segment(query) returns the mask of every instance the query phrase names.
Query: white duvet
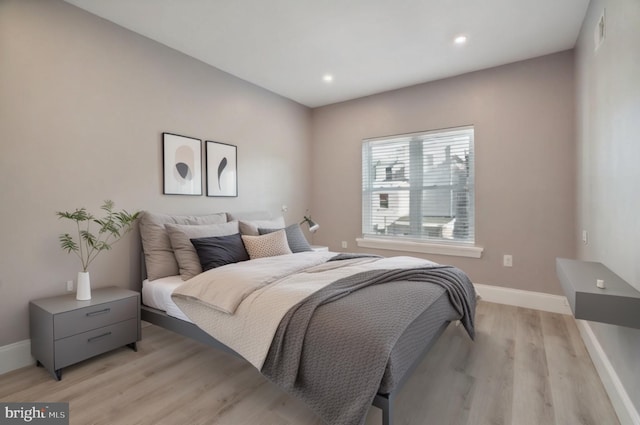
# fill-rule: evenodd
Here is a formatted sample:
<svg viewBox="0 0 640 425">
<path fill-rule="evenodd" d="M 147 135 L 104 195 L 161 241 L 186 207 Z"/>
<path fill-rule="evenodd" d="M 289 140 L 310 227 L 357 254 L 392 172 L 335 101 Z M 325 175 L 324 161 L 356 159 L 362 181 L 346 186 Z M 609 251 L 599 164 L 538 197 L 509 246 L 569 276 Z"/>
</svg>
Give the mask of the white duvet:
<svg viewBox="0 0 640 425">
<path fill-rule="evenodd" d="M 209 334 L 235 351 L 260 370 L 265 360 L 273 337 L 282 318 L 290 308 L 316 291 L 341 278 L 367 270 L 422 267 L 435 264 L 429 261 L 411 257 L 367 258 L 326 262 L 337 253 L 327 252 L 306 252 L 252 260 L 212 269 L 185 282 L 173 292 L 172 298 L 178 306 L 192 321 Z"/>
</svg>

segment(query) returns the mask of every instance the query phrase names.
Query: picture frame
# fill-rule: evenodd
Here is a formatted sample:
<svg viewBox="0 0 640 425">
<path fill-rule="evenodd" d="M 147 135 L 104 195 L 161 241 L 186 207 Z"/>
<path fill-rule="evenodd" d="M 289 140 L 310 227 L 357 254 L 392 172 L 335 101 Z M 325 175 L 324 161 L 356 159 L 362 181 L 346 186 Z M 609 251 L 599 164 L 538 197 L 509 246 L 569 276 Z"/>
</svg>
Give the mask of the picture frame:
<svg viewBox="0 0 640 425">
<path fill-rule="evenodd" d="M 172 133 L 162 132 L 163 148 L 163 194 L 170 195 L 181 195 L 202 196 L 202 140 Z"/>
<path fill-rule="evenodd" d="M 238 197 L 237 167 L 237 146 L 229 144 L 212 141 L 205 141 L 207 196 L 212 197 Z"/>
</svg>

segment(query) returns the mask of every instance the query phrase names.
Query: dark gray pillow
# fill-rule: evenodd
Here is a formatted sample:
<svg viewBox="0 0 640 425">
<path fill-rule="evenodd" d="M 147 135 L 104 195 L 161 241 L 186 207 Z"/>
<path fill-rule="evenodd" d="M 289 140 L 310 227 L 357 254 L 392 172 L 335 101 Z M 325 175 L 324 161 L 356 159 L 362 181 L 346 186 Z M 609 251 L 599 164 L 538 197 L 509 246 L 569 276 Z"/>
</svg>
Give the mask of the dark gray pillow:
<svg viewBox="0 0 640 425">
<path fill-rule="evenodd" d="M 196 238 L 190 239 L 198 255 L 203 271 L 229 264 L 249 260 L 249 256 L 242 241 L 240 233 L 224 236 Z"/>
<path fill-rule="evenodd" d="M 288 226 L 284 229 L 286 234 L 288 244 L 290 249 L 293 253 L 302 252 L 312 251 L 312 249 L 305 237 L 299 224 L 296 223 Z M 271 233 L 282 229 L 271 229 L 257 228 L 260 235 Z"/>
</svg>

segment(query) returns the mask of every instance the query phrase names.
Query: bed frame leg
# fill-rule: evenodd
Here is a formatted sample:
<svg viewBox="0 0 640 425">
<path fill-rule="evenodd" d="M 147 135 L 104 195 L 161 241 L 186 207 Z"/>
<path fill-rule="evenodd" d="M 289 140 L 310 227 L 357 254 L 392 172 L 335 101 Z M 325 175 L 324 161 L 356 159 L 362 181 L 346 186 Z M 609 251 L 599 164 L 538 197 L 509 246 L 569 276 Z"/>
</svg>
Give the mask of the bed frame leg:
<svg viewBox="0 0 640 425">
<path fill-rule="evenodd" d="M 393 412 L 392 403 L 389 403 L 382 411 L 382 421 L 383 425 L 393 425 Z"/>
<path fill-rule="evenodd" d="M 393 425 L 393 399 L 394 399 L 393 395 L 381 396 L 379 393 L 374 400 L 373 405 L 381 409 L 382 413 L 382 425 Z"/>
</svg>

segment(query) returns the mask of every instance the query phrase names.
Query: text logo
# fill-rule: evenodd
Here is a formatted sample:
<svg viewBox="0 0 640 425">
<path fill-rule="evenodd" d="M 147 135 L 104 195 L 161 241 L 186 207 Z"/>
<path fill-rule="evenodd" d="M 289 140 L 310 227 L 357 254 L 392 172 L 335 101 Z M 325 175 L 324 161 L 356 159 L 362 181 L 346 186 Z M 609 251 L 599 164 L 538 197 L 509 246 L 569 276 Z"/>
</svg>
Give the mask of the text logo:
<svg viewBox="0 0 640 425">
<path fill-rule="evenodd" d="M 0 424 L 26 424 L 49 425 L 69 425 L 69 403 L 39 403 L 0 403 Z"/>
</svg>

